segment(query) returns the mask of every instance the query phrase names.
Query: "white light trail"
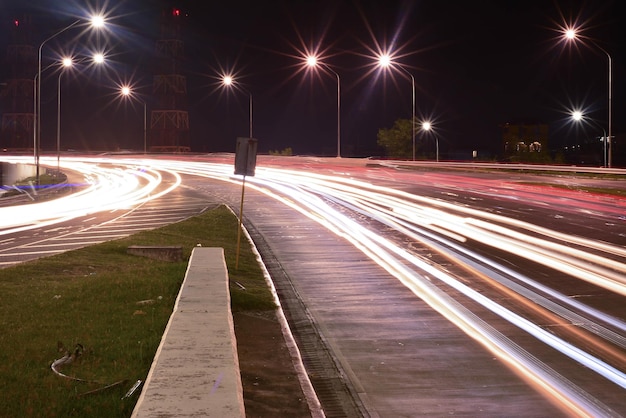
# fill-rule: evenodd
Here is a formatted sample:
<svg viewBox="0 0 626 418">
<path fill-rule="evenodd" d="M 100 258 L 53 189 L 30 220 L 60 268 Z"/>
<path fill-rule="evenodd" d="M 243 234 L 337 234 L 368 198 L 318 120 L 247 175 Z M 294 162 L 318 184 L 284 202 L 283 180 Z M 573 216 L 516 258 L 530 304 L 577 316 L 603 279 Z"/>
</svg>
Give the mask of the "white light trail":
<svg viewBox="0 0 626 418">
<path fill-rule="evenodd" d="M 25 205 L 15 206 L 8 206 L 0 208 L 0 235 L 14 233 L 53 225 L 79 217 L 99 212 L 133 208 L 149 200 L 155 199 L 171 191 L 180 185 L 181 179 L 177 173 L 171 173 L 177 181 L 160 192 L 155 192 L 162 182 L 161 172 L 146 167 L 130 165 L 123 169 L 116 165 L 115 160 L 107 159 L 84 161 L 80 159 L 64 158 L 61 163 L 61 167 L 81 174 L 86 180 L 80 191 L 52 200 L 45 200 Z M 41 158 L 41 162 L 56 166 L 56 159 Z M 23 162 L 29 160 L 22 158 L 6 158 L 12 162 Z"/>
<path fill-rule="evenodd" d="M 294 209 L 350 242 L 449 320 L 486 347 L 569 412 L 579 415 L 598 415 L 607 412 L 604 406 L 487 324 L 442 290 L 439 286 L 449 286 L 534 337 L 622 388 L 626 388 L 626 374 L 620 368 L 626 364 L 624 352 L 615 354 L 617 367 L 602 360 L 485 296 L 438 266 L 411 253 L 395 242 L 378 233 L 375 228 L 355 220 L 346 214 L 358 213 L 395 231 L 397 239 L 418 242 L 449 257 L 455 257 L 460 265 L 479 276 L 489 278 L 544 316 L 558 317 L 564 323 L 586 329 L 600 341 L 605 340 L 623 349 L 626 345 L 626 325 L 622 319 L 612 317 L 586 305 L 471 250 L 468 242 L 475 241 L 511 255 L 559 272 L 574 280 L 583 280 L 626 297 L 626 251 L 624 247 L 553 230 L 448 201 L 421 196 L 352 179 L 347 176 L 329 176 L 313 172 L 257 167 L 256 176 L 245 179 L 248 186 Z M 97 211 L 137 205 L 168 192 L 180 184 L 180 173 L 240 184 L 241 178 L 233 174 L 232 164 L 211 164 L 203 162 L 133 159 L 110 159 L 104 158 L 64 160 L 64 167 L 80 172 L 92 179 L 84 191 L 71 196 L 58 207 L 46 206 L 50 217 L 29 218 L 22 213 L 22 220 L 0 216 L 4 223 L 0 227 L 14 231 Z M 178 176 L 177 184 L 159 194 L 150 195 L 161 181 L 159 170 Z M 83 196 L 92 202 L 80 204 Z M 100 202 L 98 210 L 94 209 L 94 202 Z M 109 168 L 114 164 L 125 169 Z M 76 209 L 64 211 L 63 207 Z"/>
</svg>

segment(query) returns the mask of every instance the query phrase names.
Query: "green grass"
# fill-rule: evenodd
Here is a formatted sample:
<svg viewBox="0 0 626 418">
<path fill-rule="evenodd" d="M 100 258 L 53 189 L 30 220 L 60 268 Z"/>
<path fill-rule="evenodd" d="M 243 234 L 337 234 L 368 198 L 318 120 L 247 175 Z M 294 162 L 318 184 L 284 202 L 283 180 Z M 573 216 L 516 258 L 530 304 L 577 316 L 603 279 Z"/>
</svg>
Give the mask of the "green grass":
<svg viewBox="0 0 626 418">
<path fill-rule="evenodd" d="M 247 241 L 242 239 L 238 267 L 235 268 L 237 232 L 237 219 L 226 207 L 219 207 L 196 217 L 152 231 L 143 232 L 124 239 L 100 244 L 0 270 L 0 388 L 0 417 L 103 417 L 130 416 L 139 392 L 128 399 L 121 399 L 136 380 L 145 380 L 183 279 L 192 249 L 198 244 L 207 247 L 223 247 L 231 283 L 231 302 L 233 311 L 276 309 L 257 260 Z M 158 261 L 126 254 L 128 245 L 182 245 L 184 261 L 175 263 Z M 52 362 L 63 355 L 56 348 L 59 340 L 70 350 L 78 343 L 85 347 L 79 362 L 59 368 L 66 375 L 95 382 L 78 382 L 57 376 L 50 368 Z M 91 395 L 83 396 L 87 392 L 124 379 L 126 383 Z M 155 301 L 149 304 L 137 304 L 147 300 Z M 232 282 L 237 282 L 244 286 L 243 290 Z"/>
</svg>

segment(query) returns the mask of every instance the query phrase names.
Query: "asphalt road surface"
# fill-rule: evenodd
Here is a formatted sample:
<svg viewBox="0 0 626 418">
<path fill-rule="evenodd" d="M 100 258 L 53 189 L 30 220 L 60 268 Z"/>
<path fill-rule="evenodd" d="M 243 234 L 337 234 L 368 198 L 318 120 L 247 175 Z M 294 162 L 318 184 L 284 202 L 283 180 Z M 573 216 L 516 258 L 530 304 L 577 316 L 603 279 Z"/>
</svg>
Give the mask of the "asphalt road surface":
<svg viewBox="0 0 626 418">
<path fill-rule="evenodd" d="M 369 216 L 351 200 L 351 211 L 334 199 L 327 204 L 342 207 L 342 214 L 391 240 L 400 250 L 406 250 L 426 263 L 409 273 L 401 270 L 406 268 L 374 261 L 384 254 L 361 248 L 368 237 L 360 235 L 355 224 L 330 232 L 324 221 L 294 215 L 294 207 L 273 204 L 272 199 L 247 191 L 244 213 L 247 225 L 261 235 L 266 262 L 274 268 L 274 278 L 286 274 L 332 355 L 356 402 L 339 401 L 349 417 L 355 410 L 364 416 L 524 416 L 619 415 L 624 413 L 624 295 L 569 275 L 567 268 L 551 258 L 538 262 L 534 259 L 550 253 L 551 244 L 531 241 L 513 251 L 505 248 L 505 243 L 474 235 L 464 243 L 463 248 L 430 237 L 398 233 L 396 228 Z M 336 165 L 326 169 L 350 179 L 366 179 L 370 183 L 455 205 L 468 218 L 468 208 L 498 216 L 511 230 L 499 231 L 507 240 L 529 239 L 514 235 L 530 230 L 530 238 L 552 236 L 539 227 L 594 241 L 573 243 L 560 236 L 556 243 L 565 241 L 565 251 L 583 248 L 582 263 L 599 254 L 594 244 L 615 243 L 618 254 L 596 262 L 623 261 L 624 225 L 624 200 L 564 190 L 550 185 L 582 181 L 574 178 L 484 174 L 415 172 Z M 597 355 L 616 373 L 612 381 L 598 375 L 585 360 L 585 349 Z M 289 205 L 306 199 L 291 190 L 283 192 Z M 562 351 L 583 346 L 580 356 L 566 356 Z M 620 266 L 616 277 L 623 287 L 624 271 Z M 439 269 L 453 276 L 455 280 L 439 276 Z M 449 225 L 443 235 L 460 231 Z M 425 280 L 416 282 L 411 276 L 416 272 Z M 443 216 L 430 208 L 432 218 Z M 528 246 L 537 250 L 527 256 Z M 320 174 L 320 166 L 309 168 Z M 361 191 L 370 196 L 378 191 Z"/>
</svg>

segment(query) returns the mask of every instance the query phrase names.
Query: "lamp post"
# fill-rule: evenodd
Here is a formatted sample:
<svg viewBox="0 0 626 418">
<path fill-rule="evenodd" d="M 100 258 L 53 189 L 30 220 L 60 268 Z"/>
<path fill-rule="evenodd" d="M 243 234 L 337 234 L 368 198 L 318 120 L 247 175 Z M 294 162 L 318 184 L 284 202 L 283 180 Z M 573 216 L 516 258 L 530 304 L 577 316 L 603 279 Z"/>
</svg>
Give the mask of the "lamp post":
<svg viewBox="0 0 626 418">
<path fill-rule="evenodd" d="M 144 156 L 147 152 L 147 108 L 146 103 L 147 102 L 143 101 L 144 114 L 143 115 L 144 119 L 143 128 L 143 138 L 144 152 Z"/>
<path fill-rule="evenodd" d="M 147 152 L 147 106 L 145 101 L 137 99 L 143 106 L 143 153 L 146 154 Z M 122 96 L 129 97 L 133 97 L 133 92 L 130 86 L 121 86 L 120 92 Z"/>
<path fill-rule="evenodd" d="M 596 126 L 601 128 L 603 132 L 603 151 L 604 167 L 610 167 L 610 165 L 607 165 L 608 150 L 607 143 L 608 142 L 606 130 L 603 127 L 596 123 L 594 123 Z M 571 114 L 572 119 L 576 122 L 581 122 L 585 120 L 583 113 L 580 111 L 573 111 Z"/>
<path fill-rule="evenodd" d="M 337 82 L 337 158 L 341 158 L 341 130 L 340 126 L 341 116 L 341 107 L 340 94 L 341 90 L 340 85 L 340 78 L 337 72 L 336 72 L 326 64 L 319 61 L 317 57 L 310 54 L 306 59 L 306 65 L 312 68 L 316 68 L 318 65 L 323 67 L 330 72 L 336 76 Z"/>
<path fill-rule="evenodd" d="M 38 103 L 38 97 L 37 90 L 39 75 L 50 68 L 57 65 L 57 62 L 49 65 L 38 73 L 36 73 L 33 79 L 33 113 L 34 117 L 33 124 L 33 153 L 34 161 L 36 165 L 38 164 L 37 141 L 38 137 L 37 132 L 37 125 L 38 127 L 37 119 L 38 109 L 37 111 Z"/>
<path fill-rule="evenodd" d="M 57 136 L 56 140 L 57 150 L 57 174 L 61 173 L 60 172 L 60 136 L 61 114 L 61 78 L 63 74 L 63 70 L 72 66 L 73 62 L 72 58 L 67 57 L 62 60 L 62 68 L 58 75 L 57 92 Z"/>
<path fill-rule="evenodd" d="M 413 75 L 401 65 L 395 62 L 393 62 L 391 56 L 387 54 L 383 54 L 378 57 L 378 65 L 384 69 L 393 68 L 394 65 L 402 71 L 409 77 L 411 81 L 412 91 L 412 117 L 411 121 L 412 129 L 412 160 L 415 161 L 416 157 L 416 122 L 415 118 L 416 110 L 415 99 L 416 95 L 415 84 L 415 80 Z"/>
<path fill-rule="evenodd" d="M 427 121 L 426 121 L 422 123 L 422 129 L 427 132 L 433 130 L 433 128 L 431 122 Z M 434 138 L 435 138 L 436 148 L 436 161 L 439 162 L 439 146 L 438 139 L 437 135 L 433 132 Z"/>
<path fill-rule="evenodd" d="M 242 88 L 234 79 L 232 75 L 222 75 L 222 85 L 228 88 L 235 87 L 247 92 L 249 96 L 249 140 L 252 141 L 253 137 L 253 98 L 252 93 Z M 238 269 L 242 224 L 244 201 L 245 187 L 246 175 L 244 172 L 243 177 L 238 221 L 236 259 L 235 268 Z"/>
<path fill-rule="evenodd" d="M 241 89 L 248 93 L 249 97 L 249 138 L 252 139 L 253 137 L 253 97 L 251 92 Z M 231 86 L 235 85 L 235 81 L 231 75 L 224 75 L 222 78 L 222 82 L 223 86 L 230 88 Z M 237 82 L 236 86 L 241 88 Z"/>
<path fill-rule="evenodd" d="M 47 42 L 81 23 L 81 19 L 78 19 L 69 25 L 58 31 L 44 40 L 39 46 L 38 51 L 38 70 L 36 78 L 37 81 L 36 86 L 36 112 L 35 125 L 36 137 L 34 147 L 35 145 L 36 180 L 36 184 L 39 185 L 40 179 L 40 160 L 41 128 L 41 84 L 42 62 L 42 51 L 44 46 Z M 91 17 L 91 27 L 98 28 L 104 26 L 104 19 L 101 15 Z"/>
<path fill-rule="evenodd" d="M 611 168 L 612 164 L 612 151 L 611 147 L 612 127 L 612 57 L 607 51 L 592 40 L 588 40 L 592 44 L 606 55 L 608 59 L 608 137 L 605 133 L 605 167 Z M 571 28 L 566 30 L 564 35 L 567 40 L 574 41 L 578 38 L 576 29 Z"/>
</svg>

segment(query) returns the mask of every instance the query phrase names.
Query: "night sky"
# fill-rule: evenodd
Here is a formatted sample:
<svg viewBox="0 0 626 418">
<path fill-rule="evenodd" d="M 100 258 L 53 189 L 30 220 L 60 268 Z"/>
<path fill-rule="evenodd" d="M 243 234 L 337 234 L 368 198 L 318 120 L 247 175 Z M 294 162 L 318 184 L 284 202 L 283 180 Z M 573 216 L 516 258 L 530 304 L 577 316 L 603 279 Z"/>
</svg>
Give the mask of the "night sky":
<svg viewBox="0 0 626 418">
<path fill-rule="evenodd" d="M 34 45 L 90 10 L 104 9 L 110 24 L 105 34 L 79 36 L 81 29 L 72 29 L 45 45 L 44 65 L 62 50 L 79 54 L 102 46 L 108 58 L 105 68 L 81 65 L 62 78 L 62 135 L 64 148 L 91 149 L 142 148 L 143 106 L 139 101 L 119 100 L 116 85 L 129 82 L 150 110 L 153 68 L 152 57 L 159 34 L 159 15 L 173 5 L 182 13 L 192 150 L 202 152 L 234 151 L 236 136 L 247 136 L 249 93 L 253 96 L 254 136 L 259 139 L 260 153 L 291 147 L 296 154 L 336 155 L 337 80 L 334 73 L 304 70 L 302 55 L 317 50 L 321 60 L 341 77 L 341 139 L 343 156 L 382 155 L 375 142 L 378 129 L 391 127 L 397 118 L 411 118 L 411 81 L 402 70 L 380 73 L 372 56 L 381 50 L 389 50 L 416 81 L 416 117 L 430 120 L 435 128 L 443 155 L 456 159 L 473 150 L 489 155 L 501 150 L 501 125 L 507 122 L 549 123 L 551 148 L 574 142 L 607 127 L 608 57 L 595 46 L 563 44 L 560 28 L 575 23 L 583 26 L 583 34 L 608 52 L 613 60 L 613 134 L 623 134 L 626 92 L 623 33 L 625 20 L 616 1 L 406 1 L 278 0 L 182 1 L 136 0 L 108 1 L 0 0 L 1 17 L 0 52 L 6 54 L 7 30 L 12 20 L 28 12 L 35 22 Z M 57 75 L 52 69 L 43 77 L 42 146 L 53 150 L 56 136 L 56 99 Z M 591 122 L 585 130 L 569 121 L 568 110 L 573 107 L 586 109 Z M 240 90 L 220 86 L 220 73 L 232 73 Z M 433 149 L 432 138 L 418 131 L 419 149 Z M 7 77 L 0 68 L 0 79 Z"/>
</svg>

